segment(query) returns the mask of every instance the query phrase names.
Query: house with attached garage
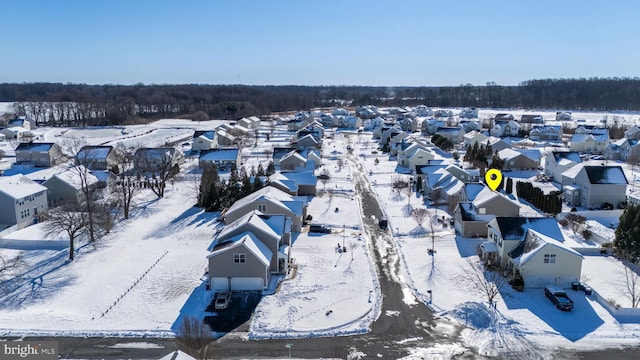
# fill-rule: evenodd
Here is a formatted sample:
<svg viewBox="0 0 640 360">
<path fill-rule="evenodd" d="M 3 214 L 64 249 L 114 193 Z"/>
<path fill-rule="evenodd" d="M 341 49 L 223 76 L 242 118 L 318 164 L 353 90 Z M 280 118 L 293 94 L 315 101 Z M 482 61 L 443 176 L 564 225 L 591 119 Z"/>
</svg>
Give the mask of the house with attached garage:
<svg viewBox="0 0 640 360">
<path fill-rule="evenodd" d="M 465 134 L 463 142 L 465 147 L 473 148 L 474 144 L 477 143 L 481 143 L 486 140 L 488 136 L 479 131 L 475 130 Z"/>
<path fill-rule="evenodd" d="M 435 134 L 443 137 L 451 141 L 455 145 L 462 143 L 464 139 L 465 131 L 460 127 L 441 127 L 436 130 Z"/>
<path fill-rule="evenodd" d="M 284 215 L 265 215 L 255 209 L 225 226 L 221 232 L 215 237 L 208 256 L 209 270 L 208 275 L 210 288 L 217 291 L 228 290 L 263 290 L 267 288 L 271 280 L 272 275 L 282 275 L 287 273 L 289 268 L 291 239 L 290 229 L 291 223 Z"/>
<path fill-rule="evenodd" d="M 212 149 L 201 152 L 199 156 L 199 167 L 202 168 L 206 167 L 208 164 L 216 166 L 219 169 L 231 169 L 234 165 L 237 169 L 241 164 L 241 153 L 240 149 L 236 148 L 218 148 L 216 149 Z"/>
<path fill-rule="evenodd" d="M 511 276 L 521 278 L 524 282 L 525 287 L 542 288 L 549 284 L 562 287 L 570 287 L 572 282 L 580 281 L 583 256 L 565 244 L 564 237 L 555 218 L 496 217 L 487 224 L 487 241 L 481 245 L 481 255 L 484 261 L 490 264 L 498 264 L 502 267 L 507 269 Z"/>
<path fill-rule="evenodd" d="M 564 195 L 564 200 L 571 206 L 578 206 L 589 209 L 600 209 L 606 204 L 612 204 L 614 208 L 618 208 L 626 199 L 626 193 L 628 182 L 621 166 L 587 166 L 580 164 L 566 171 L 562 175 L 562 188 Z"/>
<path fill-rule="evenodd" d="M 280 171 L 275 173 L 269 177 L 270 184 L 279 189 L 290 194 L 294 194 L 302 196 L 309 196 L 307 195 L 315 196 L 317 189 L 317 177 L 314 173 L 314 168 L 309 163 L 305 169 L 297 169 L 294 171 Z"/>
<path fill-rule="evenodd" d="M 611 142 L 607 148 L 604 153 L 607 159 L 614 160 L 630 161 L 632 163 L 637 163 L 640 159 L 640 141 L 636 139 L 632 138 L 623 138 L 618 140 Z"/>
<path fill-rule="evenodd" d="M 563 133 L 561 126 L 541 125 L 531 127 L 529 134 L 529 139 L 536 141 L 541 140 L 558 141 L 562 141 L 562 137 Z"/>
<path fill-rule="evenodd" d="M 38 215 L 48 210 L 47 188 L 21 174 L 10 176 L 4 176 L 0 177 L 0 207 L 4 210 L 0 212 L 0 229 L 5 229 L 16 225 L 16 229 L 22 229 L 37 222 Z"/>
<path fill-rule="evenodd" d="M 54 143 L 21 143 L 15 148 L 16 164 L 29 164 L 38 167 L 50 167 L 67 161 L 60 146 Z"/>
<path fill-rule="evenodd" d="M 307 150 L 312 149 L 310 150 L 320 149 L 322 146 L 322 140 L 315 137 L 311 134 L 307 134 L 296 141 L 296 148 L 299 150 Z"/>
<path fill-rule="evenodd" d="M 541 154 L 539 150 L 535 149 L 524 150 L 507 148 L 497 152 L 498 157 L 503 161 L 503 169 L 519 170 L 536 169 L 540 166 Z"/>
<path fill-rule="evenodd" d="M 454 226 L 456 231 L 461 235 L 465 237 L 487 237 L 487 223 L 497 216 L 519 216 L 520 206 L 515 202 L 511 200 L 501 193 L 493 191 L 486 186 L 482 186 L 481 190 L 476 192 L 470 193 L 464 189 L 469 200 L 459 202 L 454 212 L 454 217 L 455 221 Z"/>
<path fill-rule="evenodd" d="M 575 132 L 572 136 L 570 142 L 570 150 L 574 151 L 592 153 L 603 153 L 609 145 L 610 141 L 608 128 L 599 128 L 587 125 L 581 125 L 576 128 Z"/>
<path fill-rule="evenodd" d="M 545 158 L 545 162 L 544 171 L 547 176 L 553 178 L 554 181 L 558 182 L 562 182 L 562 173 L 576 165 L 581 164 L 582 160 L 578 152 L 564 151 L 560 152 L 558 151 L 548 152 Z"/>
<path fill-rule="evenodd" d="M 142 173 L 155 173 L 167 171 L 172 168 L 177 167 L 184 159 L 184 157 L 178 149 L 171 147 L 159 147 L 157 148 L 140 148 L 136 150 L 133 158 L 133 162 L 135 170 Z"/>
<path fill-rule="evenodd" d="M 301 232 L 303 222 L 307 215 L 307 207 L 308 205 L 306 196 L 292 196 L 272 186 L 266 186 L 238 200 L 222 214 L 225 222 L 230 223 L 250 212 L 257 210 L 264 214 L 270 215 L 277 214 L 286 216 L 291 222 L 291 231 L 296 232 Z"/>
</svg>

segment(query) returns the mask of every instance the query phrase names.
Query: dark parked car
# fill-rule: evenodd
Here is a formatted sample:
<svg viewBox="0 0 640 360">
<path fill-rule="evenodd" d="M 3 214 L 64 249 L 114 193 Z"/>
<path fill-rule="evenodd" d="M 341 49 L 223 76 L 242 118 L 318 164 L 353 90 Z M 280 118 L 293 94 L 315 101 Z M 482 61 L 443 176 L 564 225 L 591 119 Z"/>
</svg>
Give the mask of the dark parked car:
<svg viewBox="0 0 640 360">
<path fill-rule="evenodd" d="M 388 227 L 388 223 L 387 219 L 384 218 L 379 220 L 379 228 L 383 230 L 386 230 Z"/>
<path fill-rule="evenodd" d="M 323 233 L 327 234 L 332 232 L 331 229 L 323 225 L 315 224 L 311 224 L 309 228 L 309 232 L 312 233 Z"/>
<path fill-rule="evenodd" d="M 568 297 L 564 289 L 554 286 L 545 286 L 545 295 L 554 303 L 555 307 L 563 311 L 568 311 L 572 310 L 574 305 L 572 300 Z"/>
</svg>

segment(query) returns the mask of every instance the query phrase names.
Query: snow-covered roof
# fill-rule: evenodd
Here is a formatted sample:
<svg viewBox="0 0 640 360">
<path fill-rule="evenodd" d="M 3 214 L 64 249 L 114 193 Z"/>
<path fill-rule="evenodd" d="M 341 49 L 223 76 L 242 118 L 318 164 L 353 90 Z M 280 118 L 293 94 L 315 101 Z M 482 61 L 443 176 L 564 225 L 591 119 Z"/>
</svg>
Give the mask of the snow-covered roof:
<svg viewBox="0 0 640 360">
<path fill-rule="evenodd" d="M 112 146 L 85 146 L 79 150 L 76 156 L 77 158 L 82 160 L 85 159 L 106 159 L 113 148 Z"/>
<path fill-rule="evenodd" d="M 561 176 L 566 177 L 573 179 L 575 178 L 582 169 L 584 166 L 584 164 L 578 164 L 570 168 L 563 172 L 562 172 Z"/>
<path fill-rule="evenodd" d="M 24 175 L 20 174 L 17 174 L 12 176 L 0 177 L 0 191 L 15 199 L 19 199 L 42 192 L 46 192 L 47 188 L 35 182 Z"/>
<path fill-rule="evenodd" d="M 70 168 L 53 176 L 70 185 L 74 188 L 78 190 L 82 188 L 82 184 L 80 172 L 86 179 L 86 185 L 93 185 L 99 182 L 98 178 L 90 172 L 83 166 L 79 166 L 76 168 Z"/>
<path fill-rule="evenodd" d="M 54 143 L 21 143 L 16 147 L 15 151 L 26 151 L 41 152 L 45 152 L 50 151 L 51 147 L 55 145 Z"/>
<path fill-rule="evenodd" d="M 219 149 L 213 149 L 205 151 L 200 154 L 199 161 L 237 161 L 239 149 L 235 148 L 221 148 Z"/>
<path fill-rule="evenodd" d="M 218 243 L 223 243 L 233 236 L 237 235 L 238 229 L 246 226 L 246 229 L 256 228 L 268 236 L 274 239 L 280 239 L 283 231 L 284 231 L 284 215 L 272 215 L 263 217 L 263 213 L 256 210 L 248 213 L 229 224 L 227 224 L 217 237 Z M 280 216 L 282 225 L 280 225 L 273 221 L 275 216 Z"/>
<path fill-rule="evenodd" d="M 584 166 L 584 170 L 586 171 L 588 177 L 591 184 L 629 184 L 624 173 L 621 166 Z"/>
<path fill-rule="evenodd" d="M 538 232 L 530 229 L 524 242 L 522 247 L 523 247 L 521 255 L 513 260 L 521 266 L 524 265 L 532 259 L 544 248 L 547 246 L 551 246 L 562 251 L 567 252 L 576 256 L 583 258 L 581 254 L 574 250 L 566 246 L 562 243 L 552 238 Z"/>
<path fill-rule="evenodd" d="M 243 207 L 248 204 L 258 201 L 267 201 L 271 203 L 275 206 L 283 209 L 287 209 L 297 215 L 302 215 L 302 209 L 304 205 L 299 201 L 295 200 L 292 196 L 272 186 L 266 186 L 238 200 L 228 209 L 227 213 L 231 213 Z"/>
<path fill-rule="evenodd" d="M 298 185 L 317 185 L 317 176 L 311 171 L 282 171 L 279 173 L 274 174 L 269 178 L 277 178 L 281 179 L 285 178 L 291 180 L 295 180 Z"/>
<path fill-rule="evenodd" d="M 237 235 L 225 240 L 225 242 L 213 248 L 213 251 L 207 256 L 210 257 L 215 256 L 219 254 L 238 247 L 244 246 L 262 262 L 266 267 L 270 264 L 273 253 L 264 243 L 257 238 L 255 234 L 249 231 L 245 231 Z"/>
<path fill-rule="evenodd" d="M 487 188 L 484 184 L 480 183 L 469 183 L 465 184 L 465 193 L 466 197 L 469 201 L 473 201 L 476 197 L 482 190 L 487 189 Z"/>
<path fill-rule="evenodd" d="M 170 353 L 166 355 L 159 359 L 160 360 L 196 360 L 195 358 L 179 350 Z"/>
<path fill-rule="evenodd" d="M 522 217 L 502 217 L 502 216 L 495 219 L 498 229 L 501 235 L 504 240 L 524 240 L 527 231 L 531 229 L 562 242 L 564 242 L 564 237 L 555 218 L 537 217 L 530 218 Z"/>
</svg>

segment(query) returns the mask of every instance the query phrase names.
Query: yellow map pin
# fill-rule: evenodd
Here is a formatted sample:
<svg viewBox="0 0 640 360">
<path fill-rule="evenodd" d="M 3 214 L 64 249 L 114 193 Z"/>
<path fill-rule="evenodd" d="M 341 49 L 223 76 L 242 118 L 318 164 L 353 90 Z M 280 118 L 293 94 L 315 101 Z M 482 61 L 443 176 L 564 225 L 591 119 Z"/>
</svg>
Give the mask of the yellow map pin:
<svg viewBox="0 0 640 360">
<path fill-rule="evenodd" d="M 494 191 L 497 189 L 501 182 L 503 177 L 501 171 L 493 168 L 488 170 L 485 174 L 485 180 L 490 189 Z"/>
</svg>

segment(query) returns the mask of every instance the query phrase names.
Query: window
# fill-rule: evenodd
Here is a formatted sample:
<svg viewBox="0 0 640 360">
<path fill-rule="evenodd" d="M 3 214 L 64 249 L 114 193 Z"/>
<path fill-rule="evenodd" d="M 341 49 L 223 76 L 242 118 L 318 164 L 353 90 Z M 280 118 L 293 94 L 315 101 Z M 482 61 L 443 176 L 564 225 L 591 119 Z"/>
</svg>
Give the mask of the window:
<svg viewBox="0 0 640 360">
<path fill-rule="evenodd" d="M 246 262 L 246 254 L 244 253 L 234 253 L 233 256 L 233 260 L 234 264 L 241 264 Z"/>
<path fill-rule="evenodd" d="M 556 254 L 544 254 L 544 263 L 556 263 Z"/>
<path fill-rule="evenodd" d="M 257 209 L 258 211 L 262 212 L 266 212 L 267 208 L 266 204 L 258 204 Z"/>
</svg>

